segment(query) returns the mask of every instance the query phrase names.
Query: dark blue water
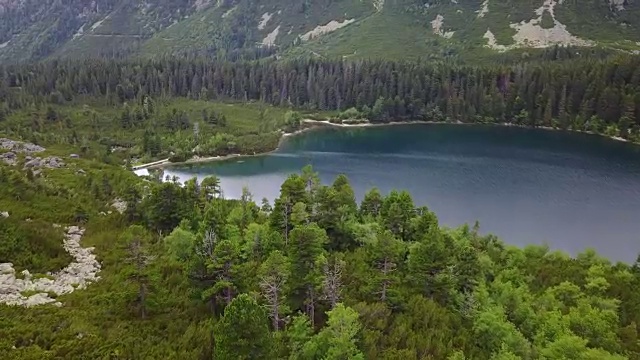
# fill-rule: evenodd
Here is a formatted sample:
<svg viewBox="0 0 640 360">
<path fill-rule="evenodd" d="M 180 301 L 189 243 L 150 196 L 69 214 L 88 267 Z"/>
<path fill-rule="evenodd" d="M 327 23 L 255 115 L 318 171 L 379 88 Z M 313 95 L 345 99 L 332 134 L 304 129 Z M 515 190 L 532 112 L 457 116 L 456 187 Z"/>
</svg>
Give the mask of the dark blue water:
<svg viewBox="0 0 640 360">
<path fill-rule="evenodd" d="M 574 255 L 590 246 L 611 260 L 634 261 L 640 250 L 640 147 L 591 135 L 506 127 L 439 125 L 406 125 L 380 128 L 322 129 L 288 139 L 279 151 L 271 155 L 189 167 L 166 169 L 165 175 L 175 175 L 184 180 L 197 175 L 200 179 L 212 173 L 221 178 L 225 196 L 238 197 L 243 186 L 248 186 L 256 199 L 277 197 L 280 185 L 288 174 L 298 171 L 307 164 L 311 164 L 326 184 L 341 172 L 347 174 L 359 198 L 369 189 L 375 186 L 385 193 L 393 189 L 405 189 L 410 191 L 418 205 L 427 205 L 435 211 L 443 224 L 453 226 L 480 221 L 482 231 L 494 233 L 510 244 L 548 243 L 553 249 L 564 250 Z"/>
</svg>

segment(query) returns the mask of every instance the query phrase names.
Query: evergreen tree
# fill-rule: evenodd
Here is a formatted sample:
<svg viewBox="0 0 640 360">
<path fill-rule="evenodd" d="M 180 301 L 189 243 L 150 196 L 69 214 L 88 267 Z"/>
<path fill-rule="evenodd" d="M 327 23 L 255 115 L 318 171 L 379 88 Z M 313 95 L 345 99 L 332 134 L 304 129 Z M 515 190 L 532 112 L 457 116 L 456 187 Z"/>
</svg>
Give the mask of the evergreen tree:
<svg viewBox="0 0 640 360">
<path fill-rule="evenodd" d="M 252 298 L 249 295 L 243 294 L 233 300 L 226 308 L 222 317 L 215 327 L 215 349 L 214 358 L 219 359 L 241 359 L 245 360 L 254 359 L 271 359 L 271 353 L 273 341 L 268 326 L 268 322 L 266 313 L 262 307 Z"/>
</svg>

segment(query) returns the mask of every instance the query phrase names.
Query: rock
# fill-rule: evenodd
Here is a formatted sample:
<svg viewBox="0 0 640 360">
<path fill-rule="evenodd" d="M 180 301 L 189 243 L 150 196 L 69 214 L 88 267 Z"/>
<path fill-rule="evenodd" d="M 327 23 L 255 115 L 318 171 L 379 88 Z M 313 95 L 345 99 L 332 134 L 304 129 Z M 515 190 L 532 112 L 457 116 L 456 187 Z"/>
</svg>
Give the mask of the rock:
<svg viewBox="0 0 640 360">
<path fill-rule="evenodd" d="M 24 303 L 25 306 L 28 307 L 36 306 L 50 303 L 55 301 L 54 299 L 50 298 L 48 294 L 46 293 L 39 293 L 29 297 Z"/>
<path fill-rule="evenodd" d="M 17 162 L 17 156 L 15 153 L 11 152 L 5 152 L 7 153 L 0 154 L 0 161 L 4 162 L 9 165 L 15 165 Z"/>
<path fill-rule="evenodd" d="M 48 295 L 50 294 L 61 295 L 70 293 L 78 289 L 84 289 L 87 285 L 101 279 L 97 274 L 102 268 L 93 252 L 94 248 L 82 248 L 79 243 L 85 230 L 76 226 L 70 226 L 66 231 L 63 247 L 75 260 L 57 273 L 47 274 L 54 279 L 46 278 L 33 279 L 28 269 L 22 272 L 24 279 L 15 278 L 15 271 L 11 263 L 0 264 L 0 302 L 9 305 L 32 307 L 47 304 L 51 304 L 59 307 L 63 304 Z M 26 291 L 39 292 L 27 298 L 21 294 Z"/>
<path fill-rule="evenodd" d="M 24 169 L 34 169 L 34 175 L 37 170 L 35 170 L 43 167 L 48 168 L 55 169 L 60 168 L 65 166 L 64 162 L 61 158 L 57 157 L 47 157 L 43 159 L 38 157 L 39 158 L 34 158 L 30 160 L 25 163 Z"/>
<path fill-rule="evenodd" d="M 127 202 L 118 198 L 116 198 L 112 204 L 112 207 L 116 209 L 120 214 L 123 214 L 126 210 L 128 205 Z"/>
<path fill-rule="evenodd" d="M 87 173 L 82 169 L 78 169 L 76 172 L 77 175 L 84 175 Z"/>
<path fill-rule="evenodd" d="M 12 263 L 0 263 L 0 274 L 14 274 L 15 272 L 15 270 Z"/>
<path fill-rule="evenodd" d="M 42 162 L 40 158 L 35 158 L 25 163 L 25 168 L 36 168 L 40 167 Z"/>
<path fill-rule="evenodd" d="M 6 212 L 0 212 L 0 218 L 9 218 L 9 216 L 10 216 L 8 212 L 4 211 Z"/>
<path fill-rule="evenodd" d="M 624 4 L 625 6 L 625 0 L 609 0 L 609 4 L 610 10 L 614 10 L 621 11 L 625 10 Z"/>
<path fill-rule="evenodd" d="M 72 154 L 71 153 L 70 158 L 74 159 L 78 159 L 81 157 L 77 154 Z"/>
<path fill-rule="evenodd" d="M 64 167 L 65 165 L 64 161 L 61 158 L 57 157 L 48 157 L 43 160 L 43 166 L 54 169 Z"/>
<path fill-rule="evenodd" d="M 0 138 L 0 148 L 20 153 L 35 153 L 45 151 L 46 149 L 40 146 L 31 143 L 27 143 L 4 138 Z"/>
<path fill-rule="evenodd" d="M 21 273 L 23 276 L 24 280 L 29 280 L 31 279 L 31 275 L 29 271 L 25 269 Z"/>
</svg>

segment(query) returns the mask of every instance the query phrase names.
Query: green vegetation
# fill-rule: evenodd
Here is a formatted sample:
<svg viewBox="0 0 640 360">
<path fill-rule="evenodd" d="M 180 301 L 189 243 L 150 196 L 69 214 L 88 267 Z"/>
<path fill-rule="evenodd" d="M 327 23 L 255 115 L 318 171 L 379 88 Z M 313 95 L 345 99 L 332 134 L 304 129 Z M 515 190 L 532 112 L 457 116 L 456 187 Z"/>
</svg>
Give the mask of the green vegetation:
<svg viewBox="0 0 640 360">
<path fill-rule="evenodd" d="M 544 29 L 549 29 L 554 28 L 555 24 L 551 15 L 548 11 L 544 11 L 542 15 L 542 21 L 541 19 L 540 26 Z"/>
<path fill-rule="evenodd" d="M 30 106 L 11 112 L 0 125 L 6 135 L 49 145 L 51 154 L 58 155 L 79 154 L 84 157 L 103 159 L 105 155 L 113 152 L 117 161 L 132 160 L 132 165 L 170 157 L 175 161 L 183 161 L 194 156 L 226 155 L 239 153 L 248 154 L 272 151 L 277 145 L 281 136 L 279 129 L 297 129 L 300 125 L 300 113 L 294 112 L 288 115 L 285 108 L 275 107 L 262 103 L 228 103 L 183 99 L 176 99 L 157 102 L 146 96 L 139 105 L 136 101 L 113 105 L 90 102 L 81 106 L 72 104 L 50 105 L 45 108 Z M 307 111 L 305 115 L 315 114 Z"/>
<path fill-rule="evenodd" d="M 94 246 L 103 266 L 102 279 L 88 288 L 57 297 L 64 307 L 47 305 L 35 308 L 1 306 L 0 351 L 9 359 L 98 358 L 272 359 L 277 358 L 322 359 L 420 358 L 427 353 L 438 359 L 485 358 L 558 359 L 633 359 L 640 355 L 637 338 L 640 273 L 638 265 L 612 264 L 588 250 L 573 258 L 542 246 L 509 247 L 491 235 L 480 235 L 477 226 L 448 229 L 439 226 L 437 217 L 425 207 L 416 207 L 408 193 L 395 191 L 385 195 L 373 188 L 358 205 L 347 179 L 341 175 L 329 186 L 320 185 L 316 174 L 308 167 L 287 179 L 276 202 L 256 204 L 247 190 L 238 201 L 220 198 L 217 178 L 178 184 L 142 180 L 117 167 L 81 159 L 75 164 L 89 170 L 86 176 L 56 173 L 64 169 L 53 169 L 31 180 L 18 168 L 0 164 L 0 186 L 11 194 L 22 194 L 40 186 L 64 189 L 72 186 L 74 194 L 60 191 L 49 198 L 34 191 L 32 201 L 47 202 L 54 212 L 66 213 L 66 198 L 81 196 L 85 214 L 82 225 L 88 229 L 82 246 Z M 124 214 L 102 215 L 98 212 L 116 196 L 128 200 Z M 0 221 L 2 227 L 9 219 L 22 228 L 52 226 L 27 222 L 24 214 L 16 214 Z M 1 205 L 11 210 L 22 206 L 20 201 L 10 197 Z M 41 271 L 57 269 L 54 263 L 43 267 Z M 29 246 L 24 251 L 36 254 L 40 250 Z M 76 223 L 76 219 L 63 219 L 65 224 Z"/>
<path fill-rule="evenodd" d="M 55 298 L 63 304 L 26 308 L 0 305 L 0 354 L 9 359 L 144 359 L 149 358 L 234 359 L 639 359 L 640 264 L 612 264 L 588 249 L 574 258 L 543 246 L 510 247 L 492 235 L 480 235 L 479 224 L 452 229 L 440 226 L 436 215 L 402 190 L 383 194 L 372 188 L 358 205 L 347 177 L 339 175 L 331 185 L 322 185 L 310 166 L 287 178 L 276 201 L 255 202 L 248 188 L 239 199 L 224 199 L 217 177 L 178 183 L 133 175 L 129 166 L 153 160 L 260 153 L 276 148 L 283 131 L 292 132 L 303 127 L 305 118 L 345 122 L 385 123 L 414 120 L 442 122 L 497 123 L 593 132 L 640 143 L 640 59 L 599 49 L 556 48 L 512 51 L 490 65 L 481 65 L 496 55 L 470 34 L 483 34 L 487 27 L 468 20 L 476 17 L 469 4 L 434 4 L 429 9 L 412 1 L 391 1 L 376 13 L 368 3 L 345 1 L 297 2 L 281 14 L 275 0 L 260 5 L 246 1 L 214 3 L 196 13 L 192 2 L 159 2 L 143 11 L 124 2 L 87 12 L 86 24 L 105 20 L 92 35 L 136 35 L 135 46 L 115 44 L 114 56 L 187 52 L 184 58 L 74 60 L 0 65 L 0 137 L 40 144 L 47 150 L 29 156 L 60 157 L 64 166 L 35 168 L 24 153 L 0 149 L 0 263 L 11 262 L 18 273 L 27 268 L 37 279 L 66 267 L 73 259 L 63 248 L 64 226 L 76 225 L 86 229 L 81 246 L 94 248 L 102 267 L 99 282 Z M 60 9 L 60 2 L 44 1 L 59 17 L 55 39 L 40 38 L 18 56 L 13 45 L 3 54 L 14 59 L 45 57 L 58 50 L 94 46 L 83 37 L 68 45 L 77 18 Z M 293 39 L 320 23 L 363 15 L 343 30 L 300 45 Z M 48 21 L 35 11 L 29 22 L 19 23 L 26 15 L 14 9 L 6 12 L 18 20 L 9 22 L 0 14 L 0 27 L 9 33 L 33 34 Z M 249 46 L 284 21 L 294 30 L 281 29 L 293 45 L 262 51 Z M 438 12 L 453 22 L 444 27 L 457 33 L 449 40 L 433 34 L 429 23 Z M 204 60 L 188 50 L 204 42 L 217 60 Z M 535 4 L 515 8 L 509 21 L 526 20 Z M 349 61 L 296 56 L 313 51 L 331 57 L 356 53 Z M 261 31 L 251 30 L 264 11 L 274 17 Z M 477 22 L 493 22 L 501 3 L 490 4 L 490 15 Z M 459 66 L 462 55 L 478 57 L 477 64 Z M 255 60 L 279 52 L 291 57 Z M 25 1 L 24 10 L 39 9 L 33 1 Z M 495 30 L 500 42 L 511 35 Z M 174 36 L 162 47 L 161 36 Z M 388 60 L 402 56 L 416 62 Z M 366 40 L 364 52 L 355 45 Z"/>
<path fill-rule="evenodd" d="M 53 58 L 103 57 L 110 58 L 153 58 L 162 55 L 214 58 L 222 60 L 251 60 L 282 55 L 286 58 L 307 57 L 406 60 L 423 59 L 453 61 L 476 64 L 480 61 L 490 63 L 512 57 L 486 47 L 485 32 L 490 29 L 499 45 L 513 45 L 516 31 L 511 25 L 536 19 L 544 1 L 486 1 L 486 12 L 478 15 L 483 6 L 483 1 L 362 0 L 263 0 L 259 2 L 248 0 L 213 1 L 207 0 L 188 0 L 180 1 L 154 0 L 142 3 L 129 0 L 97 0 L 89 4 L 76 0 L 63 4 L 50 0 L 25 0 L 20 2 L 12 1 L 0 6 L 0 61 L 20 61 Z M 573 35 L 592 41 L 612 52 L 640 50 L 640 5 L 627 1 L 622 11 L 607 1 L 564 1 L 553 3 L 553 15 Z M 300 38 L 318 27 L 353 19 L 351 24 L 304 41 Z M 449 40 L 434 33 L 431 22 L 439 15 L 443 17 L 443 30 L 455 32 Z M 554 26 L 550 7 L 543 12 L 540 26 L 548 29 Z M 272 46 L 265 46 L 268 37 Z"/>
<path fill-rule="evenodd" d="M 262 153 L 276 149 L 282 131 L 292 132 L 302 127 L 304 118 L 381 123 L 416 120 L 440 122 L 491 123 L 585 131 L 640 142 L 640 63 L 637 57 L 620 56 L 603 60 L 570 59 L 558 62 L 535 62 L 526 67 L 501 65 L 476 67 L 415 62 L 299 60 L 284 62 L 270 60 L 237 63 L 166 59 L 153 61 L 69 61 L 3 67 L 0 75 L 6 74 L 0 84 L 0 129 L 7 136 L 45 145 L 61 155 L 72 153 L 103 161 L 113 152 L 118 164 L 125 160 L 133 164 L 168 158 L 178 163 L 196 156 L 201 157 Z M 557 48 L 544 54 L 545 58 L 554 59 L 571 56 L 572 49 Z"/>
</svg>

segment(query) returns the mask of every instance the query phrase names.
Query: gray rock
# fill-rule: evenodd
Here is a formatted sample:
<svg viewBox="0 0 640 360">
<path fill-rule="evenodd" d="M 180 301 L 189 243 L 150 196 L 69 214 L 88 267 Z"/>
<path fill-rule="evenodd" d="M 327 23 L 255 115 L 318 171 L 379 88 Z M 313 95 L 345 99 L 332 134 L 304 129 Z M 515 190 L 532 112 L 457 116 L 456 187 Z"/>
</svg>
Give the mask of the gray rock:
<svg viewBox="0 0 640 360">
<path fill-rule="evenodd" d="M 0 218 L 9 218 L 9 216 L 10 216 L 8 212 L 4 211 L 6 212 L 0 212 Z"/>
<path fill-rule="evenodd" d="M 55 299 L 50 298 L 48 294 L 46 293 L 39 293 L 29 297 L 23 304 L 27 307 L 31 307 L 50 303 L 55 302 Z"/>
<path fill-rule="evenodd" d="M 0 148 L 20 153 L 35 153 L 45 151 L 46 149 L 40 146 L 31 143 L 27 143 L 4 138 L 0 138 Z"/>
<path fill-rule="evenodd" d="M 25 269 L 21 273 L 23 276 L 24 280 L 29 280 L 31 279 L 31 275 L 29 271 Z"/>
<path fill-rule="evenodd" d="M 112 207 L 116 209 L 120 214 L 122 214 L 127 210 L 127 206 L 128 206 L 127 202 L 121 199 L 117 198 L 113 201 L 112 206 Z"/>
<path fill-rule="evenodd" d="M 60 168 L 65 166 L 64 162 L 61 158 L 57 157 L 48 157 L 43 160 L 43 165 L 46 167 L 55 169 L 56 168 Z"/>
<path fill-rule="evenodd" d="M 78 159 L 81 157 L 77 154 L 72 154 L 71 153 L 70 158 L 74 159 Z"/>
<path fill-rule="evenodd" d="M 58 157 L 47 157 L 43 159 L 38 157 L 30 160 L 25 163 L 24 169 L 33 169 L 35 174 L 36 169 L 45 168 L 55 169 L 64 167 L 66 165 L 62 159 Z"/>
<path fill-rule="evenodd" d="M 40 167 L 42 162 L 40 158 L 35 158 L 25 163 L 25 168 L 38 168 Z"/>
<path fill-rule="evenodd" d="M 17 162 L 17 157 L 15 153 L 11 152 L 5 152 L 7 153 L 0 154 L 0 161 L 1 161 L 9 165 L 15 165 Z"/>
<path fill-rule="evenodd" d="M 14 274 L 15 272 L 14 268 L 12 263 L 0 263 L 0 274 Z"/>
<path fill-rule="evenodd" d="M 621 11 L 625 10 L 624 4 L 625 6 L 625 0 L 609 0 L 610 11 L 614 9 L 618 11 Z"/>
<path fill-rule="evenodd" d="M 22 272 L 24 279 L 15 278 L 15 270 L 12 264 L 8 263 L 0 264 L 0 303 L 11 305 L 31 307 L 46 304 L 51 304 L 58 307 L 63 305 L 48 295 L 51 294 L 61 295 L 70 293 L 78 289 L 84 289 L 87 285 L 101 279 L 97 275 L 101 268 L 100 264 L 93 253 L 94 248 L 84 248 L 80 246 L 80 241 L 85 230 L 76 226 L 72 226 L 67 229 L 63 243 L 63 247 L 75 260 L 57 273 L 49 274 L 53 279 L 45 278 L 33 279 L 30 273 L 26 270 Z M 27 298 L 21 294 L 26 291 L 33 291 L 38 293 Z"/>
</svg>

